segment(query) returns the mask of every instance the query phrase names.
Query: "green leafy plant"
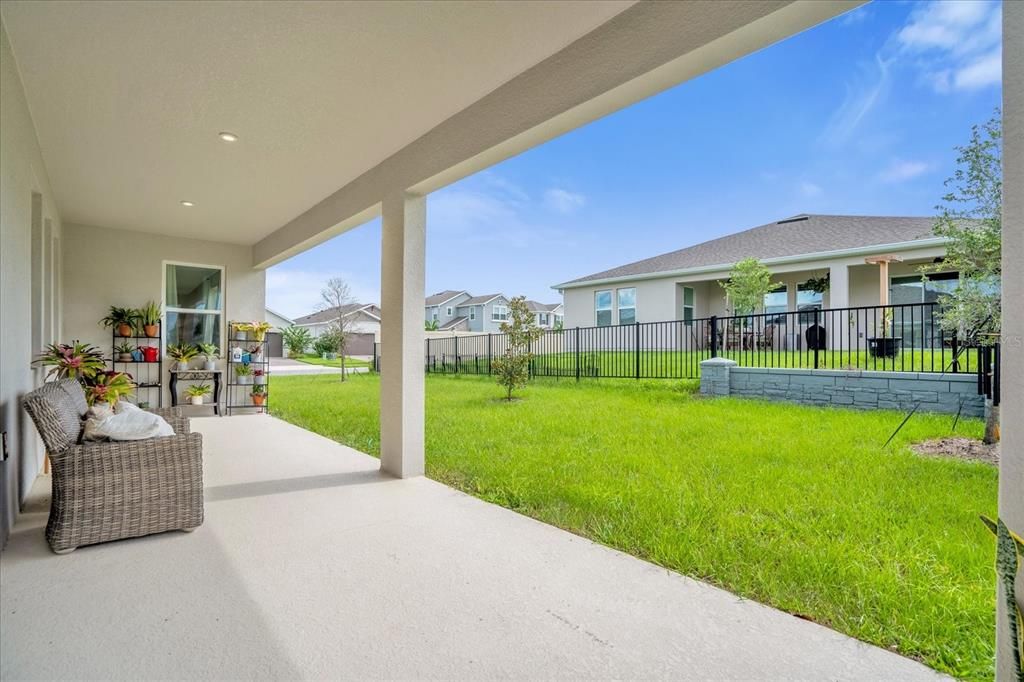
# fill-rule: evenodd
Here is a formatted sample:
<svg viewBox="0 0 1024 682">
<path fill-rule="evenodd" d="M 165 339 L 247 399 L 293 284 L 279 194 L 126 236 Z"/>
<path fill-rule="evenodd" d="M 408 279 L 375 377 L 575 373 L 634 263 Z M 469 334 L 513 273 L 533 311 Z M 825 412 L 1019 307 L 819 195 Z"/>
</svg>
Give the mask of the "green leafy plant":
<svg viewBox="0 0 1024 682">
<path fill-rule="evenodd" d="M 77 379 L 90 378 L 105 369 L 105 362 L 99 349 L 89 344 L 76 343 L 72 345 L 66 344 L 50 344 L 33 360 L 32 365 L 51 367 L 47 373 L 47 378 L 61 379 L 68 378 Z"/>
<path fill-rule="evenodd" d="M 1010 631 L 1016 635 L 1011 644 L 1012 653 L 1019 676 L 1024 680 L 1024 615 L 1016 598 L 1016 589 L 1015 582 L 1018 571 L 1024 566 L 1024 538 L 1009 529 L 1001 519 L 994 520 L 982 514 L 981 519 L 996 537 L 996 571 L 1004 599 Z"/>
<path fill-rule="evenodd" d="M 293 326 L 285 328 L 282 332 L 282 340 L 290 356 L 294 357 L 303 355 L 310 346 L 313 340 L 310 332 L 306 327 Z"/>
<path fill-rule="evenodd" d="M 529 379 L 529 370 L 533 355 L 530 351 L 531 344 L 539 338 L 543 332 L 535 323 L 535 318 L 526 303 L 525 297 L 520 296 L 512 299 L 509 303 L 509 320 L 501 323 L 500 329 L 507 341 L 505 349 L 501 355 L 492 362 L 492 373 L 496 376 L 498 384 L 505 388 L 506 400 L 511 401 L 515 389 L 525 386 Z"/>
<path fill-rule="evenodd" d="M 319 356 L 329 353 L 337 353 L 340 343 L 340 339 L 334 330 L 328 330 L 314 340 L 313 345 L 314 352 Z"/>
<path fill-rule="evenodd" d="M 198 349 L 201 355 L 205 356 L 209 360 L 216 360 L 219 356 L 219 348 L 217 345 L 210 343 L 202 343 L 198 345 Z"/>
<path fill-rule="evenodd" d="M 266 395 L 266 384 L 253 384 L 251 391 L 251 395 Z"/>
<path fill-rule="evenodd" d="M 816 293 L 823 294 L 829 291 L 830 287 L 830 273 L 826 273 L 820 277 L 809 277 L 804 283 L 805 288 Z"/>
<path fill-rule="evenodd" d="M 133 392 L 136 386 L 129 375 L 121 372 L 102 372 L 89 379 L 85 387 L 86 398 L 89 405 L 105 402 L 112 405 Z"/>
<path fill-rule="evenodd" d="M 156 325 L 161 321 L 161 306 L 154 301 L 149 301 L 141 308 L 137 310 L 139 321 L 143 326 Z"/>
<path fill-rule="evenodd" d="M 763 303 L 765 295 L 780 285 L 778 282 L 772 283 L 769 269 L 754 257 L 739 260 L 730 271 L 730 278 L 724 282 L 719 282 L 720 286 L 726 291 L 727 299 L 731 304 L 735 315 L 750 315 Z"/>
<path fill-rule="evenodd" d="M 140 314 L 137 309 L 111 306 L 108 313 L 100 322 L 104 327 L 116 329 L 120 335 L 125 337 L 130 336 L 140 322 Z"/>
<path fill-rule="evenodd" d="M 234 367 L 234 371 L 236 376 L 240 377 L 245 376 L 249 376 L 253 375 L 253 369 L 250 365 L 246 364 L 239 364 Z"/>
<path fill-rule="evenodd" d="M 271 324 L 264 321 L 254 321 L 252 322 L 237 323 L 233 325 L 236 330 L 246 332 L 252 334 L 254 340 L 260 342 L 264 340 L 267 331 L 271 330 Z"/>
<path fill-rule="evenodd" d="M 186 394 L 190 397 L 200 397 L 205 396 L 211 393 L 212 387 L 205 383 L 190 385 L 186 390 Z"/>
<path fill-rule="evenodd" d="M 439 327 L 439 321 L 435 319 L 425 322 L 425 331 L 437 331 Z"/>
<path fill-rule="evenodd" d="M 114 352 L 121 356 L 126 355 L 130 355 L 137 347 L 125 341 L 114 345 Z"/>
<path fill-rule="evenodd" d="M 167 347 L 167 356 L 180 363 L 186 363 L 194 358 L 199 354 L 199 350 L 195 345 L 182 343 L 183 344 L 172 344 Z"/>
</svg>

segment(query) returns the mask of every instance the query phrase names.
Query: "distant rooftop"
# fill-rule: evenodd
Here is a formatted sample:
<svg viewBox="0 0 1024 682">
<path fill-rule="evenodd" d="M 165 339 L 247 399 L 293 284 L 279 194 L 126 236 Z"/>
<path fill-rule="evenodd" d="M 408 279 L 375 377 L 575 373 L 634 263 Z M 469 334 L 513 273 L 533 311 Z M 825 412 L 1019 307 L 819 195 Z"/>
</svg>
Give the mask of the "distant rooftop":
<svg viewBox="0 0 1024 682">
<path fill-rule="evenodd" d="M 681 270 L 706 266 L 730 264 L 751 256 L 761 259 L 766 259 L 906 242 L 933 238 L 934 217 L 911 217 L 802 214 L 785 219 L 586 276 L 564 283 L 572 285 L 598 280 Z"/>
</svg>

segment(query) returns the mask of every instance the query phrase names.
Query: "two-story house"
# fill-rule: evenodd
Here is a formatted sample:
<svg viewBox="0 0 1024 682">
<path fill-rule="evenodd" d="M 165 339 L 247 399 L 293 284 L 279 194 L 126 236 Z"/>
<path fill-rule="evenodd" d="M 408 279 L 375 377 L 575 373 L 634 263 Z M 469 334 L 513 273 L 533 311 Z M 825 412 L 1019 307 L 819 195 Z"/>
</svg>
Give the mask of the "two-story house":
<svg viewBox="0 0 1024 682">
<path fill-rule="evenodd" d="M 509 299 L 501 293 L 478 296 L 472 296 L 467 291 L 447 290 L 428 296 L 425 300 L 425 324 L 430 325 L 436 322 L 436 329 L 440 331 L 462 331 L 488 333 L 499 332 L 501 322 L 507 320 Z"/>
</svg>

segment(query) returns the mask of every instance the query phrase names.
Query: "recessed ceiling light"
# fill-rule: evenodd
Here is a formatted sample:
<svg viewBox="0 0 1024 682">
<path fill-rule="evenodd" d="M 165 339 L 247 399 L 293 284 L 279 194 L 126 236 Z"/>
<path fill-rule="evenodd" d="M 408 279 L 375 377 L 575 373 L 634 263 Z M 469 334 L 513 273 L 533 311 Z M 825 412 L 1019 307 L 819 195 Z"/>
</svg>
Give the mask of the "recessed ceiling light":
<svg viewBox="0 0 1024 682">
<path fill-rule="evenodd" d="M 231 132 L 223 131 L 218 134 L 219 138 L 223 141 L 228 142 L 234 142 L 239 139 L 237 135 Z"/>
<path fill-rule="evenodd" d="M 195 204 L 191 201 L 183 200 L 180 202 L 182 206 L 188 207 L 193 207 Z"/>
</svg>

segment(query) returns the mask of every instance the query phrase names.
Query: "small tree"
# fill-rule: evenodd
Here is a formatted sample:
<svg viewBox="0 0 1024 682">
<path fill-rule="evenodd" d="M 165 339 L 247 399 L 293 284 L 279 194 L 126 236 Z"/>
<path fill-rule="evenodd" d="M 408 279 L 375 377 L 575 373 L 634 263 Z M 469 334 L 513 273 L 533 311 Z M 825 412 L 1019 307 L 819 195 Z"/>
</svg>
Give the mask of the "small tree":
<svg viewBox="0 0 1024 682">
<path fill-rule="evenodd" d="M 986 124 L 973 126 L 969 142 L 963 146 L 957 146 L 957 168 L 945 184 L 947 191 L 937 209 L 939 214 L 933 230 L 936 235 L 948 238 L 946 256 L 941 263 L 930 264 L 922 268 L 923 276 L 935 271 L 956 270 L 959 274 L 959 284 L 953 292 L 941 295 L 939 321 L 943 330 L 955 333 L 968 345 L 987 345 L 998 340 L 1001 329 L 1001 232 L 1002 186 L 1001 163 L 1002 136 L 999 110 Z M 991 443 L 998 440 L 998 408 L 993 406 L 988 412 L 984 441 Z"/>
<path fill-rule="evenodd" d="M 294 357 L 303 355 L 312 342 L 312 337 L 310 332 L 307 328 L 292 325 L 282 330 L 282 340 L 288 351 L 290 357 Z"/>
<path fill-rule="evenodd" d="M 529 370 L 533 355 L 530 349 L 531 343 L 539 339 L 543 332 L 535 323 L 533 314 L 529 309 L 523 296 L 512 298 L 509 304 L 509 320 L 501 323 L 500 328 L 506 339 L 506 346 L 504 352 L 492 362 L 492 372 L 496 375 L 498 384 L 505 388 L 507 401 L 512 401 L 513 390 L 525 386 L 529 379 Z"/>
<path fill-rule="evenodd" d="M 340 357 L 341 381 L 346 381 L 345 362 L 345 354 L 353 321 L 352 317 L 345 314 L 345 309 L 354 302 L 350 288 L 346 282 L 340 277 L 335 277 L 328 280 L 321 292 L 322 304 L 322 310 L 334 310 L 338 315 L 330 324 L 327 332 L 336 344 L 334 350 Z"/>
<path fill-rule="evenodd" d="M 778 283 L 771 283 L 771 274 L 767 267 L 761 263 L 755 258 L 751 257 L 739 261 L 733 266 L 728 281 L 718 283 L 726 291 L 727 299 L 731 304 L 735 315 L 750 315 L 764 302 L 764 296 L 777 287 Z"/>
</svg>

